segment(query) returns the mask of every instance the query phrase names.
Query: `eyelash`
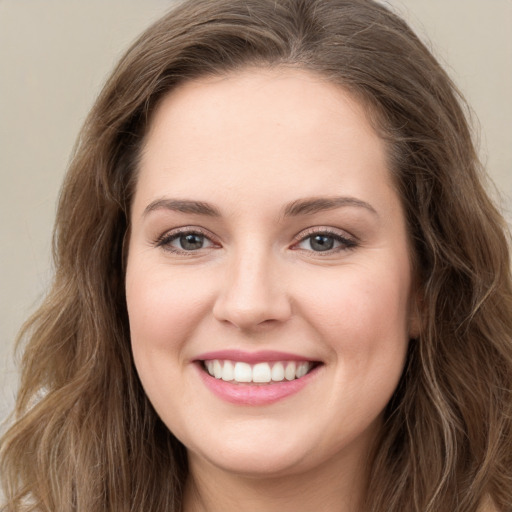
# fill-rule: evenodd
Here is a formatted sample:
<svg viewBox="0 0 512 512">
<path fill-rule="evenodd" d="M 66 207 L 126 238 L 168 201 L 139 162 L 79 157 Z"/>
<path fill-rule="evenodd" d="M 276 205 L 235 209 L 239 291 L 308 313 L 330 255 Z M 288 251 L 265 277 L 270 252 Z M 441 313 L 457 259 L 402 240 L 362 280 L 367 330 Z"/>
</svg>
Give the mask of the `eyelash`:
<svg viewBox="0 0 512 512">
<path fill-rule="evenodd" d="M 199 228 L 193 227 L 184 227 L 171 231 L 173 232 L 167 232 L 160 236 L 155 242 L 155 247 L 160 247 L 169 252 L 181 255 L 190 256 L 199 251 L 200 250 L 189 250 L 179 249 L 171 246 L 171 243 L 182 236 L 193 235 L 204 237 L 204 239 L 208 240 L 214 245 L 218 245 L 213 239 L 212 235 L 203 231 Z"/>
<path fill-rule="evenodd" d="M 335 253 L 355 249 L 358 245 L 358 241 L 351 236 L 344 236 L 337 232 L 325 227 L 310 228 L 298 234 L 295 238 L 291 249 L 314 253 L 317 255 L 331 255 Z M 163 234 L 155 241 L 154 245 L 174 254 L 189 256 L 193 255 L 202 249 L 209 249 L 209 247 L 192 250 L 179 249 L 171 245 L 172 242 L 183 236 L 190 235 L 194 235 L 202 237 L 210 242 L 213 246 L 219 245 L 213 238 L 211 234 L 205 232 L 199 228 L 193 227 L 183 227 Z M 323 251 L 317 251 L 296 247 L 297 245 L 310 239 L 315 236 L 324 236 L 332 239 L 340 244 L 340 246 Z"/>
<path fill-rule="evenodd" d="M 323 236 L 334 239 L 334 241 L 340 244 L 338 247 L 323 251 L 314 251 L 311 249 L 306 249 L 296 248 L 293 250 L 300 250 L 314 253 L 319 256 L 326 255 L 331 255 L 339 252 L 346 251 L 356 248 L 358 246 L 358 242 L 353 236 L 345 236 L 336 231 L 326 227 L 313 227 L 301 232 L 295 238 L 294 246 L 309 239 L 311 239 L 315 236 Z"/>
</svg>

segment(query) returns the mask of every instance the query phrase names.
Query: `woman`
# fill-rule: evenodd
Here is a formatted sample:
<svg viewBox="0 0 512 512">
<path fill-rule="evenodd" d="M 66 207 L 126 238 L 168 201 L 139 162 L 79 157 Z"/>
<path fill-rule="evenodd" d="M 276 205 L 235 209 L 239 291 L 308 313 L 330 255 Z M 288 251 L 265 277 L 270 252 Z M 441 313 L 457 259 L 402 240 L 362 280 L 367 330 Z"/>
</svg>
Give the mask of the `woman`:
<svg viewBox="0 0 512 512">
<path fill-rule="evenodd" d="M 45 302 L 23 330 L 26 345 L 16 421 L 2 442 L 2 470 L 7 500 L 3 510 L 159 510 L 227 510 L 445 511 L 510 510 L 512 503 L 512 310 L 508 246 L 504 222 L 482 187 L 480 170 L 459 95 L 448 77 L 403 21 L 376 2 L 350 0 L 197 0 L 183 3 L 145 32 L 118 64 L 86 122 L 63 189 L 57 217 L 54 284 Z"/>
</svg>

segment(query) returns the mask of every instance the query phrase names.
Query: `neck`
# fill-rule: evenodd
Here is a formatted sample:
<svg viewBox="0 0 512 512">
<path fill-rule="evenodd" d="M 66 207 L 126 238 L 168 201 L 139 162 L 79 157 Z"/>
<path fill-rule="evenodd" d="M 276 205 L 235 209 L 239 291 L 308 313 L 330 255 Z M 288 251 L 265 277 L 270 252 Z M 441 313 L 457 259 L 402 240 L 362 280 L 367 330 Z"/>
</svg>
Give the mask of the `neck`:
<svg viewBox="0 0 512 512">
<path fill-rule="evenodd" d="M 324 512 L 359 512 L 362 508 L 362 504 L 366 482 L 366 457 L 351 461 L 347 464 L 340 464 L 335 460 L 308 471 L 284 475 L 268 476 L 243 475 L 223 470 L 196 456 L 189 454 L 190 475 L 186 483 L 183 512 L 239 512 L 261 510 L 268 512 L 309 512 L 317 510 Z"/>
</svg>

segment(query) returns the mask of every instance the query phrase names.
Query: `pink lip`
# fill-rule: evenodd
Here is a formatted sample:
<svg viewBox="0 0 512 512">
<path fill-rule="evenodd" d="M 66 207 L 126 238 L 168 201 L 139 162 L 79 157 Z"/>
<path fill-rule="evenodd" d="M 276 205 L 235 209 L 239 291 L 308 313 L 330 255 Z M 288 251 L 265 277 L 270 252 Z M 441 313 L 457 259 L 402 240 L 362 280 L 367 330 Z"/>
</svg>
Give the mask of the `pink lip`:
<svg viewBox="0 0 512 512">
<path fill-rule="evenodd" d="M 211 376 L 205 371 L 201 363 L 194 364 L 198 370 L 200 378 L 209 390 L 217 396 L 225 401 L 238 405 L 253 406 L 259 406 L 268 405 L 284 399 L 299 392 L 313 380 L 322 366 L 316 367 L 303 377 L 292 381 L 284 381 L 265 384 L 245 384 L 235 383 L 231 381 L 224 381 Z M 215 357 L 211 359 L 231 359 Z"/>
<path fill-rule="evenodd" d="M 283 352 L 273 351 L 267 351 L 247 352 L 239 350 L 222 350 L 209 352 L 198 355 L 195 359 L 196 361 L 215 360 L 213 359 L 223 360 L 238 361 L 253 364 L 260 362 L 285 361 L 313 361 L 303 356 Z"/>
</svg>

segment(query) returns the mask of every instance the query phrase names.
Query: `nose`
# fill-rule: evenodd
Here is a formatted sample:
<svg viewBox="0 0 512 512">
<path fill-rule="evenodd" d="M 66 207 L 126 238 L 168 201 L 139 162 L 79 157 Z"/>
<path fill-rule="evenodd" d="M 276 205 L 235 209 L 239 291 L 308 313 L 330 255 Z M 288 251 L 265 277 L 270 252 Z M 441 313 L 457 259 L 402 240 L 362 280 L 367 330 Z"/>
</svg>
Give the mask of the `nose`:
<svg viewBox="0 0 512 512">
<path fill-rule="evenodd" d="M 238 258 L 230 264 L 226 272 L 222 277 L 226 277 L 213 307 L 213 315 L 219 321 L 230 324 L 241 330 L 248 331 L 284 322 L 290 318 L 292 311 L 291 304 L 287 293 L 285 281 L 271 255 L 252 253 L 247 256 Z"/>
</svg>

